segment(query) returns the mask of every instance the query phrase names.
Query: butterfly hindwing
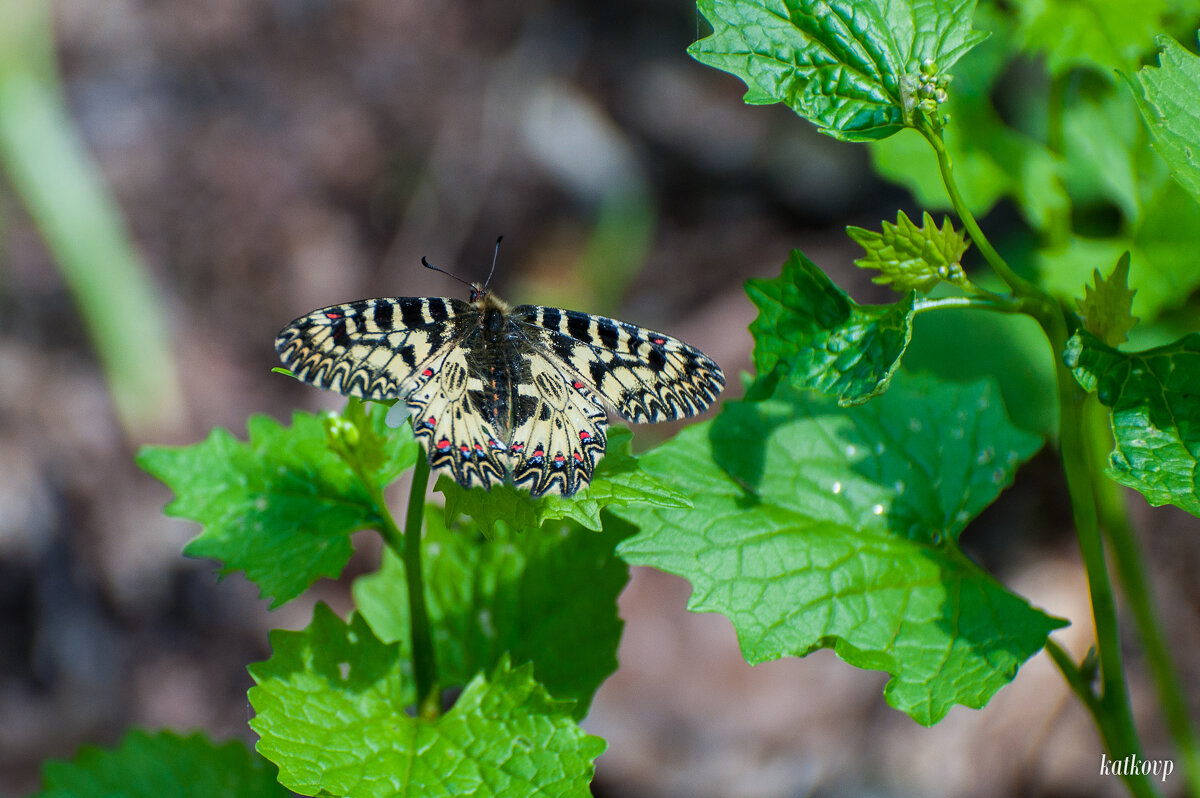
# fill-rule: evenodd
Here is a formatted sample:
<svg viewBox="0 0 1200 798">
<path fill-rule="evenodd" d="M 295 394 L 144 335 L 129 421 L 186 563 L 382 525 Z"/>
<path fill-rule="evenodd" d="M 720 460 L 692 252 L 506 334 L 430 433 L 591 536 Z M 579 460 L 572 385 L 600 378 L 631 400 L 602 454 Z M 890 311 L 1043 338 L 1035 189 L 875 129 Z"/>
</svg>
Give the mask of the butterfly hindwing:
<svg viewBox="0 0 1200 798">
<path fill-rule="evenodd" d="M 512 310 L 511 319 L 534 346 L 565 363 L 624 418 L 632 422 L 647 423 L 678 419 L 700 413 L 711 404 L 724 386 L 724 376 L 717 364 L 697 349 L 673 337 L 611 318 L 549 307 L 525 305 Z"/>
<path fill-rule="evenodd" d="M 494 482 L 503 482 L 508 472 L 506 429 L 493 418 L 494 414 L 483 404 L 485 393 L 479 376 L 472 373 L 466 356 L 469 351 L 460 345 L 443 349 L 440 356 L 432 360 L 399 386 L 412 413 L 414 434 L 424 442 L 431 467 L 448 471 L 461 486 L 470 487 L 476 484 L 487 488 Z"/>
<path fill-rule="evenodd" d="M 528 488 L 533 496 L 556 493 L 568 496 L 590 483 L 596 464 L 605 452 L 607 416 L 601 403 L 571 369 L 538 351 L 530 351 L 527 356 L 529 380 L 516 384 L 515 415 L 510 447 L 513 483 Z"/>
</svg>

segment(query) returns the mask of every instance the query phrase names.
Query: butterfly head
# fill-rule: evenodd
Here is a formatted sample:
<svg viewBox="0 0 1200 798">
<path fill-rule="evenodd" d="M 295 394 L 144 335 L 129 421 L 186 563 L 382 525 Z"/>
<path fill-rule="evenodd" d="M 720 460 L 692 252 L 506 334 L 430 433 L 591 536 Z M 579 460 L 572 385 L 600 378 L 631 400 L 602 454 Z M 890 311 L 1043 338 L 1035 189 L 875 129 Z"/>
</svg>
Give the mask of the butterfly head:
<svg viewBox="0 0 1200 798">
<path fill-rule="evenodd" d="M 504 316 L 509 312 L 510 308 L 508 304 L 493 293 L 485 286 L 476 283 L 471 285 L 470 298 L 470 304 L 477 311 L 485 316 L 492 315 Z"/>
</svg>

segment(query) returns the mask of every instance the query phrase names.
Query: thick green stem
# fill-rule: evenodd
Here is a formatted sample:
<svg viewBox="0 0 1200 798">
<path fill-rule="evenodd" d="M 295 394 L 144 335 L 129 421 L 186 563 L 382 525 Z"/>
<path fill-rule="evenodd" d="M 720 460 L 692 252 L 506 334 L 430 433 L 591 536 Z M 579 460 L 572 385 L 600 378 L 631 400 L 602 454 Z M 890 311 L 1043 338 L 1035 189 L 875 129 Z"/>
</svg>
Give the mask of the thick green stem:
<svg viewBox="0 0 1200 798">
<path fill-rule="evenodd" d="M 411 639 L 414 678 L 416 686 L 418 715 L 431 720 L 440 714 L 440 698 L 437 687 L 436 661 L 426 604 L 421 557 L 421 535 L 426 492 L 431 469 L 424 454 L 420 451 L 414 471 L 405 527 L 403 556 L 410 609 Z"/>
<path fill-rule="evenodd" d="M 1189 716 L 1187 699 L 1181 681 L 1172 661 L 1166 639 L 1156 611 L 1142 551 L 1135 538 L 1125 505 L 1122 488 L 1111 479 L 1098 479 L 1096 483 L 1096 499 L 1102 526 L 1112 547 L 1118 576 L 1124 589 L 1125 598 L 1134 616 L 1156 686 L 1168 729 L 1181 755 L 1181 769 L 1192 795 L 1200 796 L 1200 746 Z M 1097 402 L 1090 402 L 1086 414 L 1093 462 L 1098 463 L 1112 444 L 1104 409 Z"/>
<path fill-rule="evenodd" d="M 428 461 L 420 452 L 415 465 L 404 530 L 398 528 L 385 501 L 381 488 L 360 471 L 359 476 L 371 495 L 382 523 L 381 533 L 386 543 L 404 564 L 409 606 L 413 676 L 416 688 L 416 703 L 418 716 L 429 719 L 436 718 L 440 712 L 440 698 L 437 686 L 436 660 L 425 597 L 421 556 L 421 535 L 426 494 L 430 472 Z"/>
<path fill-rule="evenodd" d="M 1099 525 L 1094 483 L 1099 470 L 1090 456 L 1082 403 L 1084 396 L 1061 358 L 1067 339 L 1067 325 L 1061 306 L 1048 294 L 1013 271 L 986 238 L 960 194 L 953 176 L 953 165 L 939 130 L 926 120 L 917 127 L 935 150 L 946 189 L 963 225 L 989 265 L 1022 303 L 1023 309 L 1037 319 L 1048 338 L 1055 365 L 1059 411 L 1059 445 L 1091 601 L 1101 682 L 1099 694 L 1094 694 L 1085 677 L 1058 645 L 1047 648 L 1070 685 L 1091 713 L 1110 755 L 1114 760 L 1142 752 L 1132 714 L 1120 647 L 1115 598 L 1109 576 Z M 1130 792 L 1140 798 L 1158 795 L 1147 776 L 1131 774 L 1123 777 Z"/>
<path fill-rule="evenodd" d="M 1059 407 L 1060 411 L 1059 442 L 1081 554 L 1087 577 L 1096 637 L 1096 647 L 1100 670 L 1100 690 L 1095 701 L 1087 703 L 1111 757 L 1117 761 L 1131 754 L 1143 755 L 1133 719 L 1120 646 L 1116 604 L 1101 537 L 1093 487 L 1093 462 L 1088 456 L 1089 444 L 1084 435 L 1083 394 L 1060 358 L 1056 357 Z M 1125 775 L 1124 779 L 1132 794 L 1139 796 L 1158 795 L 1146 775 Z M 1062 352 L 1066 341 L 1065 323 L 1060 315 L 1056 323 L 1047 330 L 1055 353 Z"/>
</svg>

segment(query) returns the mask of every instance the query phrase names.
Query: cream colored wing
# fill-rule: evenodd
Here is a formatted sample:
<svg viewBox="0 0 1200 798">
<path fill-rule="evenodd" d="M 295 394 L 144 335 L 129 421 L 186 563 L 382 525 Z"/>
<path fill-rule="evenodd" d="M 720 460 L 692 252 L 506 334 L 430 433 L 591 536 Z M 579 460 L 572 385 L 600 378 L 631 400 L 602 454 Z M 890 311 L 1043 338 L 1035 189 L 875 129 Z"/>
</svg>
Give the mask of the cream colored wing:
<svg viewBox="0 0 1200 798">
<path fill-rule="evenodd" d="M 515 384 L 514 423 L 509 446 L 512 480 L 515 485 L 526 487 L 534 497 L 549 493 L 569 496 L 589 485 L 596 465 L 605 452 L 607 417 L 599 398 L 569 368 L 539 353 L 528 355 L 528 379 Z"/>
<path fill-rule="evenodd" d="M 676 338 L 614 319 L 549 307 L 524 305 L 516 308 L 510 314 L 514 327 L 527 337 L 533 347 L 569 366 L 585 385 L 597 393 L 625 419 L 633 422 L 648 423 L 677 419 L 698 414 L 709 407 L 724 387 L 725 379 L 720 367 L 701 351 Z"/>
<path fill-rule="evenodd" d="M 275 345 L 282 362 L 298 379 L 321 388 L 364 399 L 393 399 L 402 397 L 401 383 L 426 368 L 430 362 L 442 357 L 470 331 L 475 313 L 468 304 L 457 299 L 401 297 L 369 299 L 322 308 L 296 319 L 279 333 Z"/>
</svg>

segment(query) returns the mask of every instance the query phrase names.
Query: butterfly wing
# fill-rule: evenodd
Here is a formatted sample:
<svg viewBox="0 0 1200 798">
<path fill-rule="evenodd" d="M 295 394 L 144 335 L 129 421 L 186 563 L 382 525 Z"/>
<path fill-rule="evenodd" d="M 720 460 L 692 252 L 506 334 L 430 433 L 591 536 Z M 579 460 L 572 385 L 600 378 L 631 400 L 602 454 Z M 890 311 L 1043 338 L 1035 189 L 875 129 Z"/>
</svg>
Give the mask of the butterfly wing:
<svg viewBox="0 0 1200 798">
<path fill-rule="evenodd" d="M 525 305 L 514 309 L 511 315 L 514 327 L 527 337 L 535 348 L 562 362 L 577 376 L 586 389 L 599 395 L 623 418 L 631 422 L 648 423 L 678 419 L 698 414 L 710 406 L 725 385 L 725 378 L 719 366 L 701 351 L 676 338 L 615 319 L 549 307 Z"/>
<path fill-rule="evenodd" d="M 319 309 L 297 319 L 285 327 L 276 338 L 275 345 L 282 362 L 297 378 L 314 386 L 365 399 L 385 400 L 403 397 L 402 385 L 442 357 L 469 332 L 474 310 L 466 303 L 456 299 L 402 297 L 361 300 Z"/>
<path fill-rule="evenodd" d="M 596 464 L 605 452 L 607 416 L 601 401 L 581 381 L 569 366 L 535 349 L 525 347 L 521 379 L 514 382 L 513 429 L 510 437 L 509 452 L 513 484 L 526 487 L 535 498 L 550 492 L 570 496 L 590 482 Z"/>
<path fill-rule="evenodd" d="M 607 427 L 606 402 L 628 421 L 649 422 L 675 419 L 700 413 L 712 403 L 725 383 L 721 369 L 703 353 L 675 338 L 610 318 L 540 306 L 519 306 L 508 317 L 510 336 L 525 355 L 529 373 L 518 382 L 510 450 L 513 483 L 527 486 L 535 497 L 550 492 L 570 495 L 590 482 L 596 464 L 604 454 Z"/>
<path fill-rule="evenodd" d="M 432 467 L 449 471 L 462 486 L 503 481 L 507 471 L 502 432 L 497 432 L 494 413 L 480 412 L 480 380 L 472 376 L 463 345 L 478 330 L 478 313 L 468 304 L 457 299 L 404 297 L 371 299 L 327 307 L 298 318 L 282 330 L 276 340 L 276 348 L 284 365 L 300 380 L 322 388 L 365 399 L 404 399 L 414 415 L 414 432 L 425 444 Z"/>
<path fill-rule="evenodd" d="M 402 384 L 401 388 L 413 413 L 413 433 L 424 441 L 432 468 L 448 471 L 459 484 L 468 488 L 477 483 L 484 487 L 505 480 L 508 470 L 506 410 L 491 405 L 479 375 L 467 358 L 471 350 L 458 344 L 445 349 L 441 355 Z"/>
<path fill-rule="evenodd" d="M 414 433 L 424 441 L 432 467 L 448 471 L 464 488 L 503 481 L 510 472 L 514 483 L 528 488 L 534 497 L 554 492 L 568 497 L 589 483 L 606 446 L 606 403 L 627 420 L 638 422 L 672 420 L 700 413 L 713 402 L 725 383 L 720 367 L 703 353 L 677 339 L 611 318 L 540 306 L 521 306 L 509 312 L 501 303 L 481 306 L 504 319 L 503 327 L 488 328 L 478 307 L 455 299 L 403 297 L 365 300 L 322 308 L 292 322 L 275 339 L 281 360 L 298 378 L 315 386 L 366 399 L 404 399 L 414 415 Z"/>
</svg>

